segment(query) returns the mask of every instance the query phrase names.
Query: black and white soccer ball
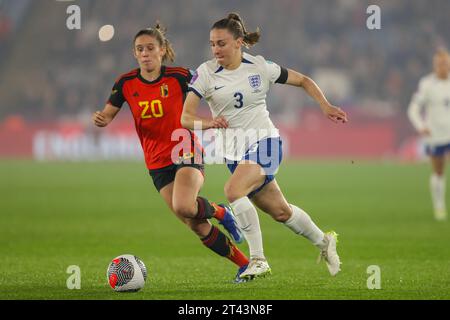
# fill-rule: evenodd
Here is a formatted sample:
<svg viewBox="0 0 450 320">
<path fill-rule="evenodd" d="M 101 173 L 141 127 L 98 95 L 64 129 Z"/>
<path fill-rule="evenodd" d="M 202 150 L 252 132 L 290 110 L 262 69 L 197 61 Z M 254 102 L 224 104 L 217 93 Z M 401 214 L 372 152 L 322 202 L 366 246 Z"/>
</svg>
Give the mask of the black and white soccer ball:
<svg viewBox="0 0 450 320">
<path fill-rule="evenodd" d="M 109 265 L 107 271 L 107 278 L 110 285 L 116 292 L 135 292 L 140 290 L 144 286 L 147 276 L 147 270 L 145 264 L 136 256 L 129 254 L 124 254 L 113 259 Z"/>
</svg>

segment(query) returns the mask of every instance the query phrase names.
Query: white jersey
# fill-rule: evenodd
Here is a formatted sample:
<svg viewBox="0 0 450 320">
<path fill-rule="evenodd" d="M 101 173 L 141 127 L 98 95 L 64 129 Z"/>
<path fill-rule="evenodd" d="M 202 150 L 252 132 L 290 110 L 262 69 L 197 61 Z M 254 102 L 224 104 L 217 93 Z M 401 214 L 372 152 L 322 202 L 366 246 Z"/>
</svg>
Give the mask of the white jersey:
<svg viewBox="0 0 450 320">
<path fill-rule="evenodd" d="M 429 129 L 431 133 L 430 137 L 425 138 L 425 142 L 433 146 L 450 143 L 450 76 L 446 79 L 439 79 L 435 74 L 431 74 L 424 77 L 420 80 L 418 90 L 414 95 L 408 110 L 409 117 L 415 128 L 419 131 L 425 129 Z M 422 115 L 421 108 L 424 107 L 424 115 Z"/>
<path fill-rule="evenodd" d="M 218 129 L 216 133 L 216 150 L 226 158 L 232 160 L 240 160 L 250 146 L 258 141 L 268 137 L 279 137 L 279 132 L 270 119 L 265 99 L 270 85 L 276 82 L 285 82 L 287 77 L 287 71 L 276 64 L 266 60 L 261 56 L 254 56 L 244 53 L 240 66 L 233 70 L 227 70 L 220 66 L 215 59 L 206 62 L 199 66 L 189 85 L 189 90 L 206 100 L 214 117 L 223 116 L 227 121 L 229 125 L 228 129 Z"/>
</svg>

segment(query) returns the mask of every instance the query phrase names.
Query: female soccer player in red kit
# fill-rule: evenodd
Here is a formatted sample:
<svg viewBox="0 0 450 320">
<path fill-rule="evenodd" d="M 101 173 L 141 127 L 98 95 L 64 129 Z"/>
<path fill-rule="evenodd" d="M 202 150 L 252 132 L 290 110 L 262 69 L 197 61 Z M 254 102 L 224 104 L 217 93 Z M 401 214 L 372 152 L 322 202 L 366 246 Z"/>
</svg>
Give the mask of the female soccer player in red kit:
<svg viewBox="0 0 450 320">
<path fill-rule="evenodd" d="M 110 97 L 103 110 L 95 112 L 91 119 L 97 127 L 105 127 L 112 121 L 126 100 L 131 110 L 138 135 L 144 152 L 146 164 L 155 186 L 164 200 L 177 217 L 199 236 L 205 246 L 220 255 L 226 257 L 239 267 L 238 275 L 244 271 L 248 263 L 248 258 L 215 226 L 207 220 L 214 217 L 223 225 L 235 242 L 242 242 L 243 236 L 237 227 L 230 208 L 222 205 L 217 205 L 198 195 L 204 181 L 203 151 L 194 134 L 187 129 L 190 150 L 179 153 L 180 157 L 174 161 L 172 154 L 179 141 L 172 141 L 172 133 L 176 130 L 184 130 L 180 122 L 185 96 L 192 76 L 189 70 L 181 67 L 168 67 L 161 64 L 167 60 L 174 60 L 175 54 L 161 27 L 158 23 L 154 28 L 145 29 L 138 32 L 134 39 L 133 53 L 140 67 L 122 76 L 115 82 Z"/>
</svg>

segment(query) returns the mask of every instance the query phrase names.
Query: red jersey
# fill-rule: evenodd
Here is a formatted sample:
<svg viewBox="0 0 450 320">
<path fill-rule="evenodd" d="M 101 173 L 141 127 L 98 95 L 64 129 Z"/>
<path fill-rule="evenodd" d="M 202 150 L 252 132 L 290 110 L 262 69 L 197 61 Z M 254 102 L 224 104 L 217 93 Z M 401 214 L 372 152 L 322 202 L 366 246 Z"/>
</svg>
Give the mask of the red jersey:
<svg viewBox="0 0 450 320">
<path fill-rule="evenodd" d="M 181 117 L 189 82 L 192 76 L 189 70 L 181 67 L 170 67 L 162 66 L 160 76 L 153 81 L 147 81 L 140 74 L 140 69 L 136 69 L 120 77 L 113 87 L 108 103 L 116 107 L 121 108 L 124 102 L 128 103 L 134 118 L 135 126 L 138 135 L 144 152 L 147 169 L 159 169 L 175 163 L 173 158 L 180 157 L 190 158 L 203 152 L 192 131 L 182 128 Z M 185 147 L 188 143 L 188 151 L 180 149 L 180 142 L 182 141 Z M 176 141 L 172 141 L 172 133 L 177 129 Z M 172 156 L 174 150 L 176 157 Z M 180 132 L 184 137 L 180 137 Z"/>
</svg>

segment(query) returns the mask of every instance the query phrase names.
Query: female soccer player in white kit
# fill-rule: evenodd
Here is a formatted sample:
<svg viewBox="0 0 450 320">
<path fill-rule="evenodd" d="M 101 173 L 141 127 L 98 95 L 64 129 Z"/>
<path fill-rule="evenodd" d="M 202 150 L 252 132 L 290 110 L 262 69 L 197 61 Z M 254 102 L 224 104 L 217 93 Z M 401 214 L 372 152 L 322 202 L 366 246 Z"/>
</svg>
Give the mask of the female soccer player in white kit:
<svg viewBox="0 0 450 320">
<path fill-rule="evenodd" d="M 297 72 L 283 68 L 273 62 L 267 61 L 261 56 L 254 56 L 241 52 L 242 45 L 249 47 L 255 44 L 259 38 L 259 32 L 250 33 L 246 31 L 242 20 L 238 14 L 232 13 L 225 18 L 215 23 L 210 32 L 210 43 L 214 58 L 204 63 L 199 67 L 190 84 L 190 91 L 185 101 L 181 122 L 184 127 L 192 129 L 201 123 L 201 129 L 219 128 L 215 146 L 221 148 L 228 167 L 233 174 L 224 187 L 225 194 L 236 216 L 236 220 L 248 243 L 251 257 L 249 267 L 239 276 L 246 280 L 270 274 L 271 270 L 264 255 L 259 219 L 254 205 L 270 215 L 277 221 L 283 223 L 294 232 L 307 238 L 322 251 L 319 257 L 325 260 L 331 275 L 336 275 L 340 270 L 340 260 L 336 250 L 336 232 L 323 233 L 314 223 L 308 214 L 298 207 L 287 202 L 277 183 L 274 176 L 282 157 L 282 144 L 278 131 L 270 119 L 265 100 L 270 84 L 276 83 L 287 84 L 303 88 L 320 106 L 325 115 L 334 122 L 347 122 L 347 116 L 342 110 L 331 105 L 326 99 L 318 86 L 309 78 Z M 209 105 L 214 119 L 204 119 L 196 115 L 201 97 L 205 98 Z"/>
<path fill-rule="evenodd" d="M 445 177 L 444 173 L 445 165 L 445 154 L 450 151 L 450 59 L 448 51 L 440 48 L 435 54 L 433 58 L 433 63 L 434 73 L 428 75 L 421 79 L 417 91 L 413 97 L 408 110 L 408 114 L 411 121 L 416 129 L 425 139 L 427 153 L 430 157 L 433 171 L 430 180 L 430 188 L 434 210 L 436 220 L 445 220 L 447 217 L 445 198 Z M 422 106 L 425 112 L 425 117 L 422 117 Z"/>
</svg>

